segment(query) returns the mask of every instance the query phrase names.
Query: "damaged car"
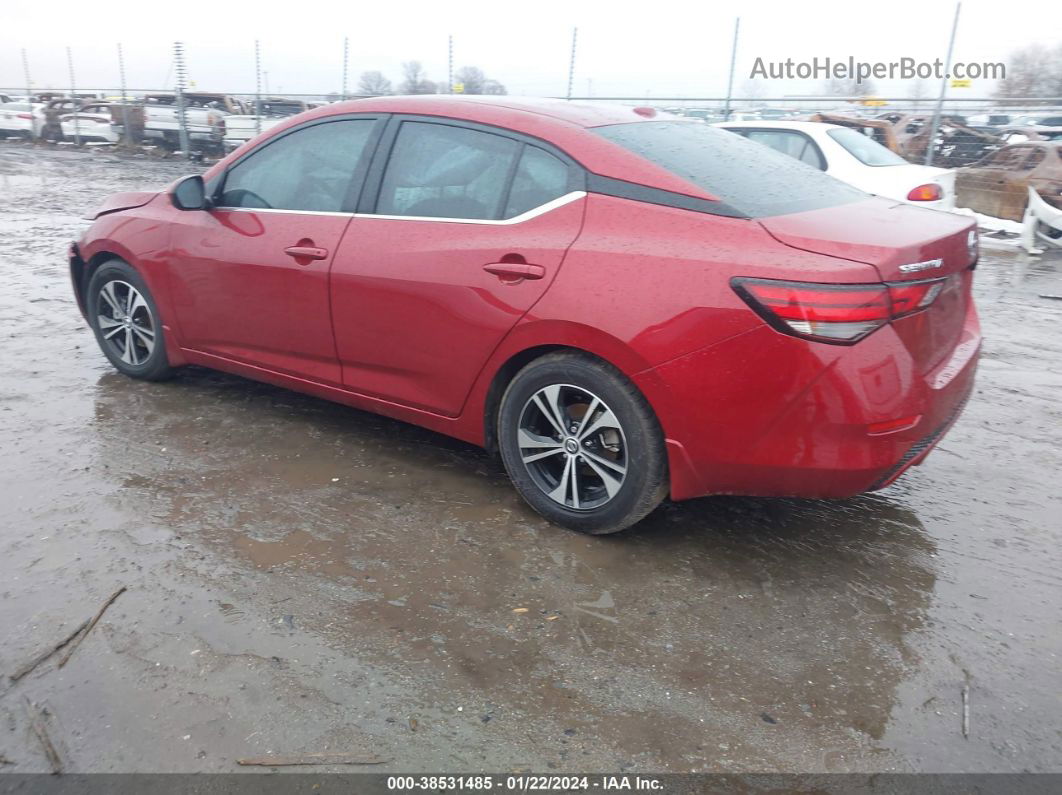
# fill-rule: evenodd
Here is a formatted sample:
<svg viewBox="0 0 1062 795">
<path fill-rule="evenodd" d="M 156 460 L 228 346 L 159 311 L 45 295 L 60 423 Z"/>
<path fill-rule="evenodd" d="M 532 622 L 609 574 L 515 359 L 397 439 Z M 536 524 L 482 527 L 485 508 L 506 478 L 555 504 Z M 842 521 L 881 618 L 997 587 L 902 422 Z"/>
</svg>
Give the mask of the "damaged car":
<svg viewBox="0 0 1062 795">
<path fill-rule="evenodd" d="M 1006 146 L 976 164 L 957 170 L 956 177 L 957 204 L 987 216 L 1020 222 L 1024 220 L 1030 188 L 1036 192 L 1049 206 L 1062 208 L 1062 141 L 1031 141 Z"/>
</svg>

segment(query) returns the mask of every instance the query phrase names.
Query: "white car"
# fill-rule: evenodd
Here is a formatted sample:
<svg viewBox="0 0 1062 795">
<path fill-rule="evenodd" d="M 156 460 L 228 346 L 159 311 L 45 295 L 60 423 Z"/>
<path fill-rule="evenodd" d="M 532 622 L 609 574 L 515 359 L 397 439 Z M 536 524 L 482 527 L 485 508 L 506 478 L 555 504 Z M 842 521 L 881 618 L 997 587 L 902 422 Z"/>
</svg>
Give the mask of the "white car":
<svg viewBox="0 0 1062 795">
<path fill-rule="evenodd" d="M 29 138 L 39 137 L 44 123 L 43 104 L 35 104 L 20 102 L 6 102 L 0 104 L 0 136 L 7 136 L 14 135 Z"/>
<path fill-rule="evenodd" d="M 955 171 L 909 163 L 900 156 L 853 128 L 820 122 L 778 121 L 719 122 L 715 126 L 725 128 L 791 156 L 868 193 L 929 208 L 949 211 L 955 208 Z"/>
<path fill-rule="evenodd" d="M 60 117 L 60 124 L 64 139 L 73 140 L 77 137 L 85 141 L 101 141 L 111 143 L 116 143 L 120 140 L 120 136 L 112 126 L 112 115 L 109 103 L 94 103 L 83 106 L 75 113 L 66 113 Z"/>
</svg>

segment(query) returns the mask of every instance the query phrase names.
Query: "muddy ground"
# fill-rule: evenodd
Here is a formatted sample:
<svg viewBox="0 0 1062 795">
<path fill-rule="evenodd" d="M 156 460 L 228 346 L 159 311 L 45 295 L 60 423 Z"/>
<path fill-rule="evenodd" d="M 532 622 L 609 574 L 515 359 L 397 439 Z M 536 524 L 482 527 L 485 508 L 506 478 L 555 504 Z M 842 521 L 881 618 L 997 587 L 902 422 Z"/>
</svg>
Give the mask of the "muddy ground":
<svg viewBox="0 0 1062 795">
<path fill-rule="evenodd" d="M 549 525 L 520 503 L 498 463 L 481 451 L 420 429 L 230 376 L 191 368 L 169 383 L 140 383 L 113 372 L 72 302 L 64 253 L 85 212 L 110 192 L 159 186 L 190 169 L 179 162 L 0 145 L 0 671 L 7 674 L 76 628 L 120 584 L 128 587 L 62 670 L 50 661 L 17 683 L 0 683 L 0 754 L 10 772 L 45 771 L 49 766 L 24 711 L 24 696 L 46 709 L 46 727 L 68 771 L 231 771 L 237 758 L 274 752 L 347 750 L 391 760 L 373 771 L 1062 771 L 1062 403 L 1062 303 L 1037 296 L 1062 293 L 1062 259 L 986 251 L 975 286 L 987 335 L 978 388 L 962 419 L 925 464 L 880 494 L 836 502 L 718 498 L 666 505 L 633 530 L 612 538 L 587 538 Z M 969 738 L 963 737 L 962 688 L 969 693 Z"/>
</svg>

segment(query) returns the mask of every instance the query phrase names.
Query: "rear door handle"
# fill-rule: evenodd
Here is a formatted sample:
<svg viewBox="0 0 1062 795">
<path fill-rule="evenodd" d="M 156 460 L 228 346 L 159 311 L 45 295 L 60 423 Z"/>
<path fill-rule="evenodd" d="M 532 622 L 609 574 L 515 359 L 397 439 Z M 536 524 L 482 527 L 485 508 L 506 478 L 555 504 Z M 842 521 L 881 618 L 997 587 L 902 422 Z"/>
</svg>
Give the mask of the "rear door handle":
<svg viewBox="0 0 1062 795">
<path fill-rule="evenodd" d="M 484 265 L 483 269 L 489 273 L 493 274 L 504 280 L 517 280 L 522 279 L 535 280 L 543 278 L 545 274 L 545 267 L 530 263 L 522 263 L 498 262 Z"/>
<path fill-rule="evenodd" d="M 328 252 L 326 249 L 318 247 L 297 245 L 288 247 L 284 249 L 285 253 L 293 257 L 297 260 L 301 259 L 312 260 L 322 260 L 327 258 Z"/>
</svg>

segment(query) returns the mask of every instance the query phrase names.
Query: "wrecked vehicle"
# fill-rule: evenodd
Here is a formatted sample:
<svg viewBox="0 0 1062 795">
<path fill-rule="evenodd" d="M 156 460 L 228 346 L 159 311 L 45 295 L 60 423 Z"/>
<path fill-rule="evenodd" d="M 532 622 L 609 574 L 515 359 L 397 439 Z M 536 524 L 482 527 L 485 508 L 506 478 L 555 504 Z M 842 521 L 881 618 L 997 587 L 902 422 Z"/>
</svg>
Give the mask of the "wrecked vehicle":
<svg viewBox="0 0 1062 795">
<path fill-rule="evenodd" d="M 957 116 L 941 116 L 934 148 L 933 165 L 948 168 L 962 167 L 976 162 L 995 151 L 1002 145 L 1001 139 L 993 133 L 973 128 L 961 122 Z M 891 112 L 876 117 L 892 124 L 898 153 L 910 162 L 923 163 L 925 159 L 933 118 L 932 114 L 920 115 Z"/>
<path fill-rule="evenodd" d="M 89 100 L 59 96 L 46 101 L 42 109 L 43 121 L 40 135 L 42 139 L 49 141 L 64 141 L 64 133 L 62 127 L 62 118 L 76 112 L 89 103 Z"/>
<path fill-rule="evenodd" d="M 971 291 L 979 251 L 972 220 L 869 195 L 776 151 L 703 123 L 660 117 L 654 109 L 500 97 L 457 98 L 431 95 L 376 98 L 337 103 L 291 118 L 200 174 L 182 178 L 164 190 L 113 195 L 70 250 L 69 267 L 78 304 L 109 363 L 132 379 L 162 379 L 184 364 L 196 364 L 261 380 L 416 424 L 499 452 L 515 488 L 534 510 L 556 524 L 590 534 L 614 533 L 643 519 L 668 495 L 676 501 L 714 493 L 839 498 L 886 487 L 927 456 L 956 420 L 972 390 L 982 340 Z"/>
<path fill-rule="evenodd" d="M 1028 203 L 1023 221 L 1021 244 L 1029 253 L 1041 253 L 1045 247 L 1052 248 L 1062 248 L 1062 209 L 1049 204 L 1030 186 L 1028 190 Z"/>
<path fill-rule="evenodd" d="M 227 116 L 246 113 L 246 108 L 238 99 L 224 94 L 185 92 L 183 96 L 184 113 L 190 145 L 213 149 L 221 149 L 225 133 L 225 120 Z M 148 142 L 156 142 L 171 149 L 178 149 L 180 145 L 180 127 L 178 116 L 177 98 L 175 94 L 147 94 L 139 106 L 140 114 L 139 118 L 130 122 L 141 129 L 142 139 Z"/>
<path fill-rule="evenodd" d="M 115 143 L 120 140 L 120 133 L 113 125 L 112 104 L 104 102 L 86 104 L 74 112 L 62 115 L 59 120 L 63 137 L 67 140 L 76 140 L 98 142 Z"/>
<path fill-rule="evenodd" d="M 44 125 L 43 105 L 25 102 L 8 102 L 0 104 L 0 136 L 18 136 L 28 139 L 38 138 Z"/>
<path fill-rule="evenodd" d="M 1028 141 L 1041 141 L 1062 140 L 1062 127 L 1034 126 L 1009 126 L 999 130 L 998 134 L 1004 142 L 1010 144 L 1022 143 Z"/>
<path fill-rule="evenodd" d="M 249 113 L 229 115 L 225 119 L 224 147 L 226 151 L 231 151 L 257 135 L 274 127 L 284 119 L 307 110 L 311 106 L 300 100 L 277 98 L 271 98 L 250 103 Z"/>
<path fill-rule="evenodd" d="M 1027 204 L 1028 190 L 1032 187 L 1049 206 L 1062 208 L 1062 142 L 1037 141 L 1008 145 L 978 163 L 958 170 L 956 178 L 957 205 L 985 215 L 1020 222 L 1024 218 Z"/>
</svg>

